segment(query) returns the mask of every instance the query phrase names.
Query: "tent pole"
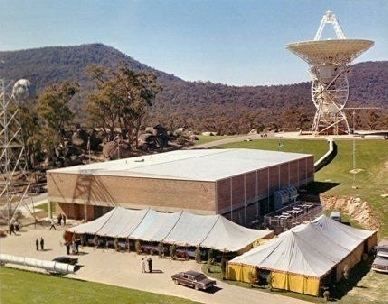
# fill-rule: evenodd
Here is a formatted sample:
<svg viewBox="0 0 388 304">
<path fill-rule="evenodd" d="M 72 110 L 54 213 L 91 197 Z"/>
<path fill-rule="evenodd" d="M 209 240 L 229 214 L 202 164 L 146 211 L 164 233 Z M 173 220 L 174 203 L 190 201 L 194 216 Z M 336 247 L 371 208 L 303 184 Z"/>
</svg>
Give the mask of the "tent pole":
<svg viewBox="0 0 388 304">
<path fill-rule="evenodd" d="M 307 158 L 305 158 L 305 182 L 303 183 L 307 184 Z"/>
<path fill-rule="evenodd" d="M 246 226 L 247 218 L 247 200 L 246 185 L 246 174 L 244 174 L 244 194 L 245 206 L 245 210 L 244 223 Z"/>
<path fill-rule="evenodd" d="M 233 190 L 232 177 L 230 177 L 230 213 L 231 221 L 233 221 Z"/>
<path fill-rule="evenodd" d="M 267 212 L 269 212 L 269 196 L 270 188 L 269 190 L 270 183 L 269 179 L 270 175 L 269 172 L 269 168 L 268 166 L 267 173 Z"/>
<path fill-rule="evenodd" d="M 297 176 L 298 180 L 297 183 L 299 189 L 300 183 L 300 176 L 299 172 L 300 168 L 299 169 L 300 165 L 299 167 L 300 160 L 298 160 L 297 165 L 298 163 L 297 172 Z"/>
<path fill-rule="evenodd" d="M 256 216 L 258 219 L 259 215 L 259 207 L 258 192 L 258 170 L 256 170 L 255 179 L 255 200 L 257 200 L 257 212 Z"/>
<path fill-rule="evenodd" d="M 216 181 L 215 186 L 215 192 L 216 196 L 215 197 L 215 201 L 217 210 L 217 214 L 219 212 L 219 208 L 218 193 L 218 181 Z"/>
<path fill-rule="evenodd" d="M 288 162 L 288 186 L 290 186 L 290 162 Z"/>
</svg>

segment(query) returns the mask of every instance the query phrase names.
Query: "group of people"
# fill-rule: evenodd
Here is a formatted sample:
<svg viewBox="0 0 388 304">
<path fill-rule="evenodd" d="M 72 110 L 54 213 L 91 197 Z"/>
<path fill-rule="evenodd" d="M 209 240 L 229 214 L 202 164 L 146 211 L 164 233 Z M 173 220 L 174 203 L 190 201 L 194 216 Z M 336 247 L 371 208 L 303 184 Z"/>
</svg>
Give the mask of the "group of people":
<svg viewBox="0 0 388 304">
<path fill-rule="evenodd" d="M 65 214 L 59 213 L 57 217 L 57 223 L 60 227 L 62 224 L 62 220 L 65 227 L 67 218 Z M 56 224 L 54 220 L 52 219 L 51 218 L 50 226 L 49 230 L 53 230 L 52 229 L 56 230 Z"/>
<path fill-rule="evenodd" d="M 39 251 L 39 246 L 40 248 L 40 250 L 44 251 L 44 246 L 45 242 L 43 238 L 44 237 L 40 237 L 40 240 L 38 237 L 36 240 L 36 250 Z"/>
<path fill-rule="evenodd" d="M 147 272 L 152 273 L 152 259 L 150 256 L 149 258 L 145 259 L 147 258 L 142 258 L 141 262 L 142 272 L 142 273 L 146 273 Z M 146 269 L 146 263 L 148 267 L 148 272 Z"/>
<path fill-rule="evenodd" d="M 66 247 L 67 255 L 70 255 L 72 253 L 77 255 L 79 252 L 79 247 L 81 244 L 81 239 L 75 238 L 75 236 L 74 234 L 72 240 L 66 241 L 66 244 L 65 242 Z"/>
<path fill-rule="evenodd" d="M 9 225 L 9 234 L 11 235 L 12 233 L 16 235 L 16 232 L 20 231 L 20 225 L 18 221 L 16 219 L 15 221 L 11 221 Z"/>
<path fill-rule="evenodd" d="M 57 217 L 57 223 L 60 227 L 62 223 L 63 220 L 63 225 L 66 226 L 66 222 L 67 218 L 65 214 L 59 213 Z"/>
</svg>

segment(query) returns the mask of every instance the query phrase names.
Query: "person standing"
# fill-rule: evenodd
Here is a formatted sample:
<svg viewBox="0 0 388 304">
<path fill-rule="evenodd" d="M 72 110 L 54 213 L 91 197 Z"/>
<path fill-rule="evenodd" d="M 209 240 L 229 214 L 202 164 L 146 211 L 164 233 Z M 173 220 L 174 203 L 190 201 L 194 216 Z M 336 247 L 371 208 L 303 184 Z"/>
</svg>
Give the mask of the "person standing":
<svg viewBox="0 0 388 304">
<path fill-rule="evenodd" d="M 67 218 L 65 214 L 63 214 L 62 217 L 64 225 L 65 226 L 66 226 L 66 222 Z"/>
<path fill-rule="evenodd" d="M 39 251 L 39 240 L 37 237 L 36 242 L 36 250 Z"/>
<path fill-rule="evenodd" d="M 62 220 L 62 215 L 60 212 L 57 217 L 57 223 L 60 227 L 61 226 Z"/>
<path fill-rule="evenodd" d="M 152 258 L 150 257 L 147 259 L 149 272 L 152 273 Z"/>
<path fill-rule="evenodd" d="M 14 224 L 12 221 L 9 226 L 9 232 L 10 236 L 12 233 L 16 235 L 16 234 L 14 230 Z"/>
<path fill-rule="evenodd" d="M 67 255 L 70 255 L 70 242 L 68 241 L 67 240 L 66 245 Z"/>
<path fill-rule="evenodd" d="M 49 229 L 49 230 L 53 229 L 56 230 L 55 223 L 53 219 L 51 219 L 51 225 Z"/>
<path fill-rule="evenodd" d="M 42 252 L 44 249 L 44 240 L 42 236 L 40 239 L 40 245 Z"/>
<path fill-rule="evenodd" d="M 14 231 L 15 229 L 18 233 L 20 229 L 20 225 L 18 221 L 19 220 L 15 220 L 14 225 Z"/>
<path fill-rule="evenodd" d="M 142 273 L 145 273 L 146 272 L 145 267 L 145 261 L 143 257 L 141 260 Z"/>
<path fill-rule="evenodd" d="M 79 239 L 75 239 L 74 244 L 75 242 L 75 251 L 77 255 L 79 251 L 80 240 Z"/>
</svg>

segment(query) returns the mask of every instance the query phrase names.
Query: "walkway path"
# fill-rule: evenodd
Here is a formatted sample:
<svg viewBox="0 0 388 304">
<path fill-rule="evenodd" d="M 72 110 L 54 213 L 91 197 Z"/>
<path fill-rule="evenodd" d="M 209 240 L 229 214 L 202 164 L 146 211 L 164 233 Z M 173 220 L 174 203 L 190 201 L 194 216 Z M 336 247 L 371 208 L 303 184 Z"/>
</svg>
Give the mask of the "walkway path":
<svg viewBox="0 0 388 304">
<path fill-rule="evenodd" d="M 223 282 L 217 282 L 219 290 L 213 294 L 194 290 L 186 287 L 173 285 L 170 276 L 178 272 L 188 270 L 200 270 L 200 266 L 194 261 L 173 261 L 168 258 L 164 259 L 153 257 L 154 267 L 162 272 L 153 274 L 141 273 L 141 257 L 133 253 L 118 253 L 113 250 L 97 249 L 87 247 L 80 250 L 85 252 L 79 256 L 79 264 L 84 266 L 74 275 L 68 276 L 80 279 L 142 290 L 156 293 L 173 295 L 204 303 L 221 304 L 244 304 L 248 303 L 285 304 L 307 303 L 306 302 L 276 294 L 265 293 L 255 289 L 250 289 L 227 284 Z M 63 230 L 56 231 L 40 230 L 22 231 L 19 236 L 8 236 L 0 241 L 1 253 L 45 259 L 49 260 L 56 257 L 65 255 L 66 249 L 61 243 Z M 35 239 L 43 236 L 49 251 L 35 251 Z"/>
</svg>

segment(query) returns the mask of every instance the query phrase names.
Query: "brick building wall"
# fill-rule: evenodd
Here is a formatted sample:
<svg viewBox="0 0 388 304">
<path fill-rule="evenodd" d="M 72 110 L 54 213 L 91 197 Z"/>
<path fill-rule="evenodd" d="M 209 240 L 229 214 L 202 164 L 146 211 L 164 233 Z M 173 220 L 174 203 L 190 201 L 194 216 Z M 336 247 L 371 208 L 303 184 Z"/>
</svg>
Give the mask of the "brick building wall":
<svg viewBox="0 0 388 304">
<path fill-rule="evenodd" d="M 94 175 L 82 175 L 58 173 L 48 173 L 49 200 L 60 204 L 60 208 L 71 218 L 83 219 L 85 215 L 83 204 L 87 203 L 87 218 L 100 216 L 102 210 L 88 205 L 112 206 L 119 205 L 129 208 L 142 209 L 150 207 L 160 211 L 177 211 L 184 210 L 202 214 L 226 214 L 238 209 L 232 219 L 239 222 L 246 220 L 263 208 L 258 205 L 258 201 L 264 199 L 273 194 L 273 192 L 290 185 L 299 186 L 307 183 L 313 180 L 314 169 L 313 164 L 313 157 L 306 157 L 295 161 L 276 166 L 272 166 L 258 170 L 212 182 L 163 179 L 124 176 Z M 249 211 L 246 217 L 246 210 Z M 266 204 L 265 209 L 269 209 Z"/>
</svg>

